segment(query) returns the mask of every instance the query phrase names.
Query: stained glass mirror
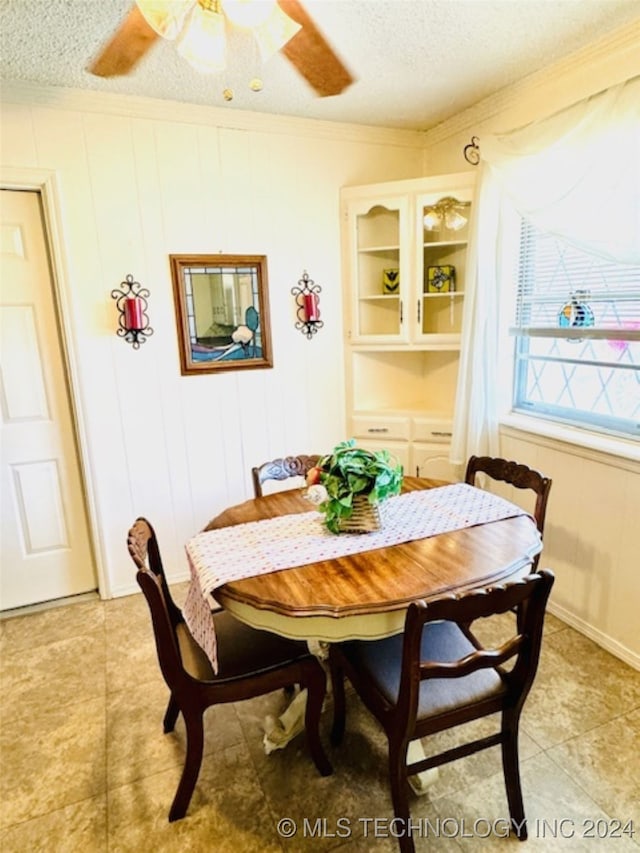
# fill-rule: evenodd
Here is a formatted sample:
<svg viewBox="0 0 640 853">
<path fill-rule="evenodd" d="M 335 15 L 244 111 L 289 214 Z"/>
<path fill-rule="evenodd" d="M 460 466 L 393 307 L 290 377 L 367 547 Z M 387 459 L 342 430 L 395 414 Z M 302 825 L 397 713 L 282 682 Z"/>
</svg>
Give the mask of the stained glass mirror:
<svg viewBox="0 0 640 853">
<path fill-rule="evenodd" d="M 224 370 L 273 367 L 269 322 L 267 260 L 264 255 L 171 255 L 170 259 L 174 293 L 182 375 Z"/>
</svg>

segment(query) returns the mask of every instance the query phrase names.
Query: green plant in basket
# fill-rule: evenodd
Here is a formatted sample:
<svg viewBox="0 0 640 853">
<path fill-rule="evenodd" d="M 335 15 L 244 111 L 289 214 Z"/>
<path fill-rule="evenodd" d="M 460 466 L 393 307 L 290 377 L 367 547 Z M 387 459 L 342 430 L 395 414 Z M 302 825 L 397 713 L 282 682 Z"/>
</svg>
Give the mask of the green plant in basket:
<svg viewBox="0 0 640 853">
<path fill-rule="evenodd" d="M 392 496 L 399 494 L 402 484 L 403 468 L 387 450 L 371 451 L 359 448 L 355 444 L 355 440 L 351 439 L 340 443 L 333 449 L 332 453 L 320 458 L 316 467 L 308 471 L 307 482 L 309 486 L 321 485 L 327 491 L 317 509 L 324 513 L 327 528 L 334 533 L 340 533 L 340 521 L 351 517 L 354 506 L 354 498 L 359 495 L 366 496 L 370 504 L 377 505 Z"/>
</svg>

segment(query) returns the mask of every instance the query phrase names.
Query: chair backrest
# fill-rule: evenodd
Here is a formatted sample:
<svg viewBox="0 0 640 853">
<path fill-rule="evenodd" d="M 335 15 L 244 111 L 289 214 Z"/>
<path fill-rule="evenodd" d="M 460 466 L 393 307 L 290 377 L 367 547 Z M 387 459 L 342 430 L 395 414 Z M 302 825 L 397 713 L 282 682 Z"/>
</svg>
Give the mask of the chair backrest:
<svg viewBox="0 0 640 853">
<path fill-rule="evenodd" d="M 183 666 L 177 634 L 177 626 L 183 622 L 182 613 L 172 599 L 166 579 L 154 529 L 145 518 L 138 518 L 128 532 L 127 545 L 129 553 L 138 570 L 136 579 L 146 599 L 150 611 L 154 632 L 160 668 L 167 684 L 173 690 L 179 682 L 188 677 Z"/>
<path fill-rule="evenodd" d="M 417 708 L 420 683 L 426 679 L 461 678 L 483 669 L 498 669 L 507 688 L 504 700 L 512 707 L 522 706 L 537 672 L 546 604 L 554 581 L 554 574 L 549 570 L 542 570 L 517 581 L 491 588 L 474 590 L 457 595 L 449 594 L 427 603 L 423 601 L 413 602 L 408 609 L 405 624 L 401 678 L 399 694 L 403 698 L 409 717 Z M 423 631 L 427 622 L 454 622 L 472 643 L 476 650 L 457 660 L 445 663 L 421 659 L 421 647 Z M 471 631 L 471 625 L 475 620 L 508 612 L 515 611 L 513 635 L 494 648 L 480 643 Z M 502 666 L 513 659 L 513 665 L 507 670 Z"/>
<path fill-rule="evenodd" d="M 320 457 L 319 455 L 299 455 L 274 459 L 252 468 L 252 475 L 255 497 L 263 496 L 262 484 L 269 480 L 284 480 L 294 477 L 305 477 L 309 470 L 316 465 Z"/>
<path fill-rule="evenodd" d="M 494 480 L 505 482 L 519 489 L 531 489 L 537 494 L 534 515 L 540 535 L 543 535 L 547 503 L 552 481 L 539 472 L 523 464 L 495 457 L 482 456 L 482 457 L 471 456 L 468 462 L 465 477 L 465 482 L 471 485 L 475 485 L 476 473 L 484 473 Z"/>
</svg>

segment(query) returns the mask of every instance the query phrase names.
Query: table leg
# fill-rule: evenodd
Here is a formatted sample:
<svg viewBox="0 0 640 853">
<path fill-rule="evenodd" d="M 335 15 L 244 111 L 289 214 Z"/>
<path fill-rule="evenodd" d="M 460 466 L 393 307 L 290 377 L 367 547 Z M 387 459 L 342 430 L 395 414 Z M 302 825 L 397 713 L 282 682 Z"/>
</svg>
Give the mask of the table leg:
<svg viewBox="0 0 640 853">
<path fill-rule="evenodd" d="M 266 755 L 276 750 L 283 748 L 304 729 L 305 713 L 307 697 L 307 689 L 298 692 L 285 711 L 278 717 L 269 714 L 265 719 L 263 743 Z"/>
<path fill-rule="evenodd" d="M 278 717 L 267 715 L 264 722 L 264 729 L 263 746 L 267 755 L 276 750 L 283 748 L 304 729 L 305 713 L 307 697 L 307 689 L 298 692 L 284 712 Z M 310 652 L 314 655 L 327 671 L 327 691 L 330 692 L 331 686 L 328 669 L 326 662 L 328 658 L 328 644 L 321 641 L 309 639 L 307 643 Z"/>
<path fill-rule="evenodd" d="M 427 793 L 428 788 L 438 779 L 438 768 L 435 767 L 407 777 L 409 784 L 415 794 L 420 795 Z M 414 763 L 423 759 L 426 757 L 420 739 L 409 742 L 407 761 L 408 764 Z"/>
<path fill-rule="evenodd" d="M 298 693 L 280 717 L 269 715 L 265 718 L 263 744 L 267 755 L 276 750 L 283 748 L 304 729 L 304 717 L 308 691 L 304 689 Z M 430 787 L 438 778 L 438 768 L 434 768 L 409 776 L 408 781 L 410 786 L 416 795 L 424 795 Z M 413 740 L 409 744 L 407 759 L 408 763 L 413 763 L 425 758 L 425 754 L 420 740 Z"/>
<path fill-rule="evenodd" d="M 304 729 L 304 721 L 307 696 L 307 689 L 298 692 L 285 711 L 278 717 L 269 714 L 265 719 L 263 745 L 267 755 L 276 750 L 283 748 Z M 438 768 L 433 768 L 408 777 L 409 784 L 416 795 L 424 795 L 428 789 L 438 778 Z M 328 643 L 309 640 L 308 644 L 310 650 L 326 668 L 325 662 L 328 656 Z M 414 763 L 426 757 L 420 740 L 410 741 L 407 756 L 408 763 Z M 330 692 L 331 685 L 327 672 L 327 687 Z"/>
</svg>

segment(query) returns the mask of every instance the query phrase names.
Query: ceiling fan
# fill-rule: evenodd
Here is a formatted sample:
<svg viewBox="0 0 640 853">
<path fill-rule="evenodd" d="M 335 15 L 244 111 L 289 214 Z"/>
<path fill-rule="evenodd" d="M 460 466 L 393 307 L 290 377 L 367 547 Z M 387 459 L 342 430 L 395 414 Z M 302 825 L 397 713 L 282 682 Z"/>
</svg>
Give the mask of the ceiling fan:
<svg viewBox="0 0 640 853">
<path fill-rule="evenodd" d="M 203 71 L 221 71 L 225 66 L 225 28 L 233 23 L 250 28 L 257 40 L 263 60 L 279 49 L 320 97 L 340 94 L 355 80 L 333 50 L 299 0 L 187 0 L 136 0 L 125 19 L 88 69 L 92 74 L 103 77 L 124 75 L 130 72 L 160 37 L 176 41 L 179 52 L 193 65 Z"/>
</svg>

